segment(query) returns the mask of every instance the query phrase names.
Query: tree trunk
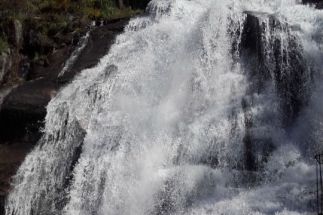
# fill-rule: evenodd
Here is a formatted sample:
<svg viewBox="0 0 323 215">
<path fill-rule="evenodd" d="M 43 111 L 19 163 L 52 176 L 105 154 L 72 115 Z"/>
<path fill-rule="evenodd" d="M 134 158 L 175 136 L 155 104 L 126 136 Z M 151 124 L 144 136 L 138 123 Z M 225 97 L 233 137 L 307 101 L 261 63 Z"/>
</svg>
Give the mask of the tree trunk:
<svg viewBox="0 0 323 215">
<path fill-rule="evenodd" d="M 118 5 L 119 9 L 124 9 L 125 8 L 124 1 L 122 0 L 118 0 Z"/>
</svg>

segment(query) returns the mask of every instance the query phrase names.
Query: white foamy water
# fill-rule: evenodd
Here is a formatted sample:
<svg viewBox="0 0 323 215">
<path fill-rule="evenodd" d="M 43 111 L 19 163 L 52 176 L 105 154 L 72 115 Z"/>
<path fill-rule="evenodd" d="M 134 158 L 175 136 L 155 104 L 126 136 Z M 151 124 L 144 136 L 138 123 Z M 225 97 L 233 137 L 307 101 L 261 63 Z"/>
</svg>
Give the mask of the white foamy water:
<svg viewBox="0 0 323 215">
<path fill-rule="evenodd" d="M 84 49 L 88 43 L 89 38 L 90 34 L 90 31 L 88 31 L 84 36 L 80 38 L 80 40 L 77 45 L 77 46 L 73 52 L 72 52 L 70 57 L 67 60 L 63 68 L 59 74 L 58 73 L 58 77 L 62 77 L 71 67 L 75 62 L 79 56 L 79 55 Z"/>
<path fill-rule="evenodd" d="M 299 214 L 312 214 L 315 210 L 315 178 L 313 154 L 319 150 L 322 137 L 322 65 L 322 35 L 323 13 L 307 6 L 299 5 L 296 1 L 234 0 L 153 0 L 148 7 L 149 16 L 131 19 L 123 34 L 119 35 L 108 54 L 93 68 L 84 70 L 48 104 L 44 135 L 35 148 L 27 157 L 15 176 L 13 187 L 6 204 L 6 215 L 52 214 L 77 215 L 209 214 L 243 215 L 264 214 L 290 215 Z M 258 26 L 258 32 L 251 26 Z"/>
</svg>

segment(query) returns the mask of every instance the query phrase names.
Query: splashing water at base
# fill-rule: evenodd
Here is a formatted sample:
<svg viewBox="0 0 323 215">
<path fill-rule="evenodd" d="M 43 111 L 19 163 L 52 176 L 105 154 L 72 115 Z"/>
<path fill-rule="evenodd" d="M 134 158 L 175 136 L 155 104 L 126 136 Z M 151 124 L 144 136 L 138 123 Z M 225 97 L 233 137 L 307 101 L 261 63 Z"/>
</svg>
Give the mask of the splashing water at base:
<svg viewBox="0 0 323 215">
<path fill-rule="evenodd" d="M 70 84 L 61 91 L 48 105 L 44 135 L 36 147 L 27 157 L 14 178 L 14 187 L 7 200 L 6 215 L 51 214 L 81 215 L 126 214 L 134 215 L 151 214 L 234 214 L 238 215 L 261 214 L 311 214 L 314 210 L 315 195 L 314 188 L 315 180 L 312 153 L 320 149 L 319 142 L 322 138 L 321 81 L 323 55 L 319 29 L 323 26 L 323 13 L 293 1 L 274 1 L 154 0 L 148 6 L 149 16 L 132 19 L 109 52 L 96 67 L 85 70 Z"/>
</svg>

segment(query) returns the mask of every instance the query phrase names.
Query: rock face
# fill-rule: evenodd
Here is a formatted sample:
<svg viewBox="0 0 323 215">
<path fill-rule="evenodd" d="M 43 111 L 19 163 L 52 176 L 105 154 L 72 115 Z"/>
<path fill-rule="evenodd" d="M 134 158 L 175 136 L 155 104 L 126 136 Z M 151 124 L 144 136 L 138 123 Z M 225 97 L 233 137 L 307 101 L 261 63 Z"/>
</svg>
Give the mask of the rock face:
<svg viewBox="0 0 323 215">
<path fill-rule="evenodd" d="M 307 4 L 314 4 L 315 5 L 317 9 L 323 9 L 323 1 L 321 0 L 302 0 L 302 3 Z"/>
<path fill-rule="evenodd" d="M 123 31 L 124 26 L 128 23 L 129 18 L 125 18 L 111 21 L 104 26 L 98 27 L 93 29 L 89 36 L 88 42 L 77 58 L 75 62 L 62 76 L 58 78 L 59 74 L 64 66 L 64 63 L 71 53 L 70 49 L 64 48 L 55 52 L 51 57 L 49 66 L 45 67 L 33 67 L 29 75 L 31 80 L 13 89 L 3 100 L 0 110 L 0 204 L 0 215 L 4 214 L 3 209 L 5 196 L 9 190 L 10 186 L 10 178 L 15 172 L 27 153 L 39 139 L 41 135 L 39 130 L 43 125 L 46 112 L 46 106 L 50 100 L 62 86 L 66 84 L 78 73 L 82 70 L 93 66 L 98 63 L 99 59 L 105 55 L 114 41 L 116 35 Z"/>
<path fill-rule="evenodd" d="M 0 86 L 6 82 L 10 82 L 8 79 L 14 80 L 18 82 L 19 79 L 22 78 L 20 71 L 20 64 L 22 61 L 22 56 L 20 52 L 22 48 L 23 44 L 23 28 L 22 24 L 19 20 L 15 19 L 9 19 L 11 20 L 1 21 L 0 30 L 1 31 L 5 32 L 5 34 L 9 35 L 7 39 L 8 44 L 7 45 L 8 47 L 0 53 Z"/>
<path fill-rule="evenodd" d="M 8 50 L 1 53 L 0 54 L 0 85 L 3 82 L 4 78 L 7 74 L 12 65 L 11 57 L 10 55 L 11 53 L 9 48 Z"/>
<path fill-rule="evenodd" d="M 248 96 L 242 101 L 245 117 L 245 123 L 246 133 L 243 141 L 245 147 L 244 168 L 250 171 L 254 171 L 261 168 L 262 160 L 265 161 L 274 148 L 271 138 L 260 138 L 257 136 L 256 127 L 261 125 L 261 121 L 265 121 L 269 118 L 273 118 L 274 112 L 268 111 L 262 115 L 267 118 L 261 119 L 254 116 L 250 110 L 251 105 L 255 99 L 254 95 L 268 91 L 268 83 L 273 83 L 277 92 L 277 106 L 279 112 L 282 126 L 287 129 L 294 123 L 300 113 L 307 104 L 311 88 L 309 87 L 312 82 L 313 70 L 307 63 L 302 53 L 302 47 L 299 43 L 298 38 L 292 33 L 288 24 L 283 22 L 269 14 L 250 12 L 246 12 L 247 15 L 242 34 L 241 49 L 240 56 L 243 61 L 243 66 L 247 68 L 249 72 L 247 76 L 251 83 L 248 89 Z M 278 31 L 283 31 L 285 35 L 284 38 L 276 36 Z M 257 155 L 262 159 L 258 161 L 255 155 Z"/>
<path fill-rule="evenodd" d="M 119 19 L 113 20 L 103 26 L 101 26 L 92 31 L 90 37 L 84 50 L 80 54 L 77 61 L 73 64 L 74 65 L 63 74 L 58 80 L 60 84 L 68 82 L 72 77 L 81 70 L 95 66 L 98 63 L 99 59 L 105 55 L 112 44 L 116 35 L 122 32 L 126 24 L 128 23 L 129 19 Z"/>
<path fill-rule="evenodd" d="M 131 8 L 138 9 L 145 9 L 150 0 L 131 0 L 133 1 L 126 0 L 125 2 L 125 6 L 130 6 Z"/>
</svg>

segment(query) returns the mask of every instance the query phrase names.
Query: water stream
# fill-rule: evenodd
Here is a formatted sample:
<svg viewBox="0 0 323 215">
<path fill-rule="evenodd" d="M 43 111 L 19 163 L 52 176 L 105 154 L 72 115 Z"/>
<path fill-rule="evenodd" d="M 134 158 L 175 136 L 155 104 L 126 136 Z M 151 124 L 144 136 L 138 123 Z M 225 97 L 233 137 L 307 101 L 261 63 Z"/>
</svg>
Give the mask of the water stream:
<svg viewBox="0 0 323 215">
<path fill-rule="evenodd" d="M 287 215 L 312 214 L 315 210 L 315 172 L 313 154 L 322 148 L 323 130 L 323 81 L 323 12 L 290 0 L 152 0 L 147 9 L 150 15 L 132 19 L 110 50 L 95 67 L 83 71 L 48 104 L 43 137 L 27 157 L 15 176 L 12 190 L 7 200 L 6 215 L 161 215 L 172 214 L 257 215 L 264 214 Z"/>
</svg>

